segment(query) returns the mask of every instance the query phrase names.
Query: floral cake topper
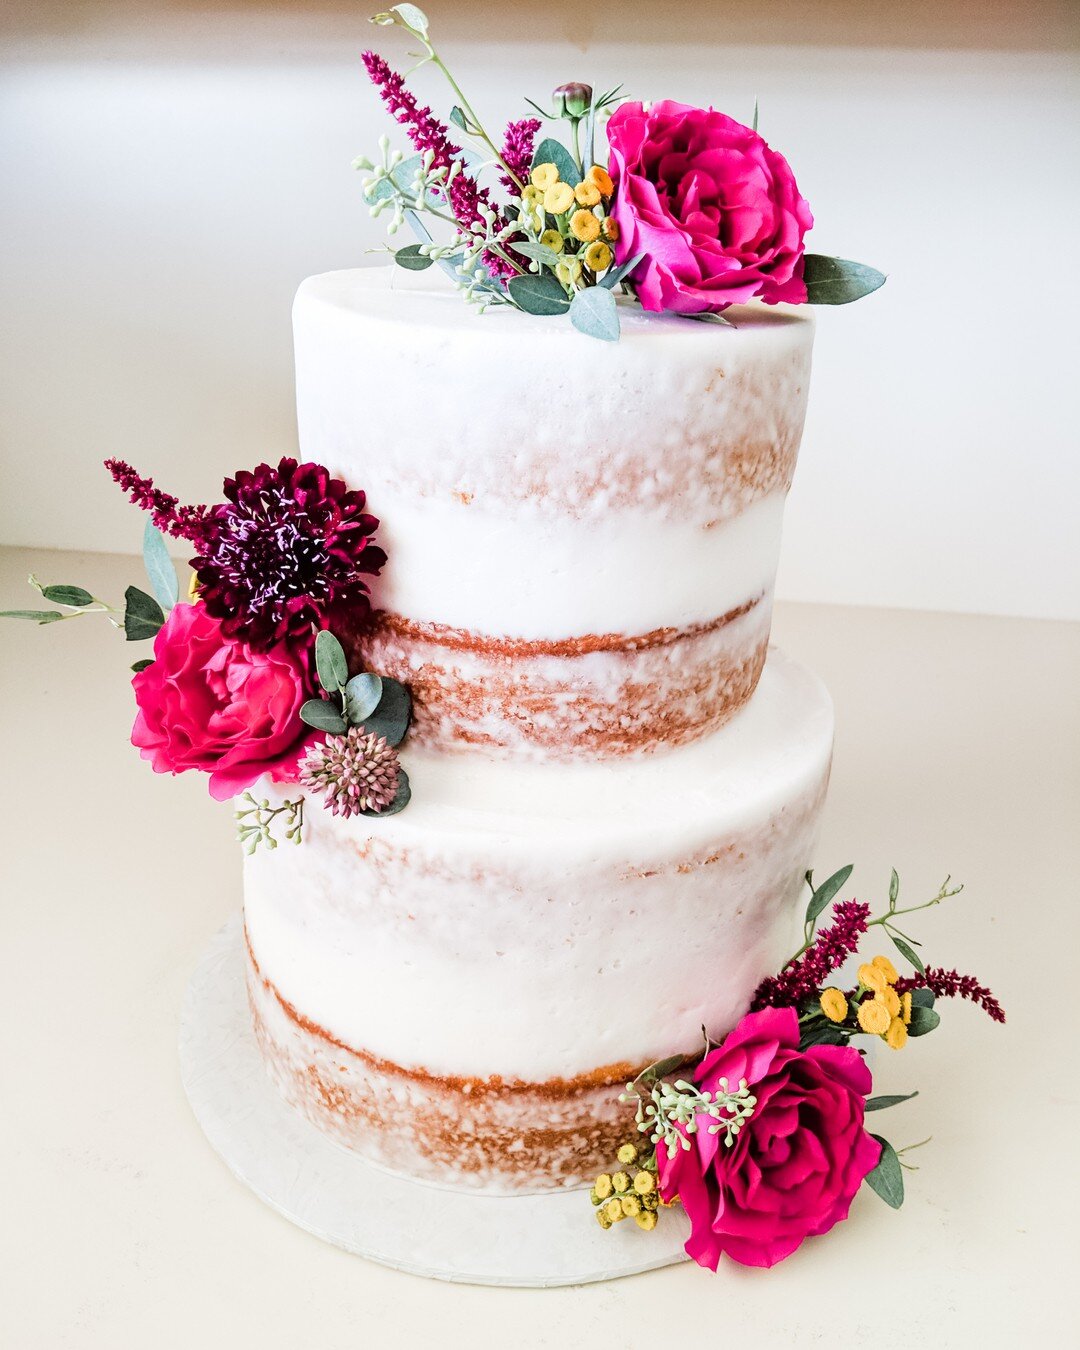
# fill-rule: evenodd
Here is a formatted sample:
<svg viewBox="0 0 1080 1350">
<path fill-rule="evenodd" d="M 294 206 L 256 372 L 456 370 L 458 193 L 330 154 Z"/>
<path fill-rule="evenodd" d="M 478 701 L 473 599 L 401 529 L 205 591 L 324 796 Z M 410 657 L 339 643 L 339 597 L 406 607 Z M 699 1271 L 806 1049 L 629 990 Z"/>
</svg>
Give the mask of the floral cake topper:
<svg viewBox="0 0 1080 1350">
<path fill-rule="evenodd" d="M 551 136 L 538 140 L 542 120 L 530 116 L 509 122 L 499 145 L 488 133 L 431 41 L 427 16 L 414 4 L 400 4 L 372 18 L 375 24 L 400 26 L 423 46 L 411 56 L 442 71 L 457 99 L 444 123 L 408 89 L 405 79 L 374 51 L 363 54 L 364 65 L 390 114 L 406 132 L 415 153 L 407 157 L 383 136 L 378 161 L 362 155 L 353 163 L 366 173 L 362 188 L 373 216 L 387 216 L 391 235 L 407 222 L 420 240 L 393 252 L 398 265 L 417 271 L 439 263 L 470 304 L 509 305 L 538 316 L 567 314 L 576 328 L 599 339 L 619 339 L 618 289 L 646 310 L 726 323 L 725 309 L 757 298 L 767 304 L 844 304 L 882 286 L 884 274 L 862 264 L 805 252 L 805 236 L 815 222 L 786 159 L 759 135 L 757 108 L 749 127 L 718 111 L 665 100 L 650 104 L 623 99 L 620 87 L 597 96 L 588 84 L 570 83 L 556 88 L 549 111 L 526 99 L 541 118 L 569 123 L 570 146 Z M 606 166 L 599 145 L 604 132 L 609 145 Z"/>
</svg>

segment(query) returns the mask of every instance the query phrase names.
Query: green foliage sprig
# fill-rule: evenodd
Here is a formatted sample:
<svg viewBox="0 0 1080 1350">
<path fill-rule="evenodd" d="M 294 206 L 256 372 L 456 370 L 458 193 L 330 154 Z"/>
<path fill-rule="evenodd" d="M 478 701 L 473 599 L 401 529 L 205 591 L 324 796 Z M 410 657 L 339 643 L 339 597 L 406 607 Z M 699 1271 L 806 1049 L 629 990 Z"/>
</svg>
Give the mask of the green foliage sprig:
<svg viewBox="0 0 1080 1350">
<path fill-rule="evenodd" d="M 268 799 L 256 800 L 250 792 L 245 792 L 240 800 L 248 805 L 236 808 L 237 836 L 245 852 L 250 856 L 262 845 L 270 850 L 277 849 L 278 841 L 272 831 L 279 822 L 284 828 L 283 839 L 298 845 L 302 842 L 302 835 L 305 799 L 287 800 L 276 807 L 271 806 Z"/>
<path fill-rule="evenodd" d="M 399 681 L 366 671 L 349 677 L 347 658 L 339 640 L 327 629 L 317 635 L 315 647 L 316 670 L 319 681 L 328 697 L 307 700 L 300 709 L 300 717 L 307 725 L 331 735 L 345 735 L 350 726 L 362 727 L 366 733 L 378 735 L 395 747 L 405 739 L 411 721 L 412 701 L 408 687 Z"/>
</svg>

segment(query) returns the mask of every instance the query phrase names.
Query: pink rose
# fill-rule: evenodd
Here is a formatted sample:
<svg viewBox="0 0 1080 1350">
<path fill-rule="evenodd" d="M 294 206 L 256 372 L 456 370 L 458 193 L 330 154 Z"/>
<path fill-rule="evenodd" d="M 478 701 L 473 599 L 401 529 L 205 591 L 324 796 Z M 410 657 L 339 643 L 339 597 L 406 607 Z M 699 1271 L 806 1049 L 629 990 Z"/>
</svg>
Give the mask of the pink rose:
<svg viewBox="0 0 1080 1350">
<path fill-rule="evenodd" d="M 794 1252 L 806 1237 L 822 1234 L 847 1217 L 851 1202 L 866 1175 L 877 1165 L 881 1146 L 864 1131 L 864 1099 L 871 1087 L 871 1076 L 858 1052 L 849 1046 L 816 1046 L 800 1052 L 797 1012 L 790 1007 L 748 1014 L 722 1044 L 705 1058 L 692 1079 L 701 1090 L 716 1093 L 721 1076 L 733 1091 L 744 1078 L 757 1104 L 730 1147 L 725 1147 L 723 1134 L 708 1134 L 711 1118 L 700 1114 L 689 1151 L 680 1148 L 672 1158 L 662 1142 L 657 1149 L 660 1189 L 665 1200 L 678 1195 L 693 1226 L 685 1250 L 697 1263 L 715 1270 L 722 1254 L 749 1266 L 771 1266 Z"/>
<path fill-rule="evenodd" d="M 625 103 L 616 110 L 608 125 L 610 175 L 617 186 L 612 214 L 620 229 L 615 258 L 620 263 L 640 253 L 647 255 L 631 276 L 644 309 L 685 313 L 714 312 L 757 296 L 766 302 L 805 303 L 807 292 L 802 279 L 803 237 L 814 221 L 787 162 L 754 131 L 719 112 L 661 100 L 646 112 L 640 103 Z"/>
<path fill-rule="evenodd" d="M 194 768 L 210 774 L 210 794 L 222 801 L 248 788 L 263 772 L 275 777 L 295 777 L 295 766 L 307 730 L 298 713 L 308 694 L 307 653 L 280 642 L 261 652 L 223 634 L 219 619 L 212 617 L 202 603 L 175 605 L 154 640 L 154 662 L 132 679 L 139 711 L 130 739 L 156 771 L 177 774 Z"/>
</svg>

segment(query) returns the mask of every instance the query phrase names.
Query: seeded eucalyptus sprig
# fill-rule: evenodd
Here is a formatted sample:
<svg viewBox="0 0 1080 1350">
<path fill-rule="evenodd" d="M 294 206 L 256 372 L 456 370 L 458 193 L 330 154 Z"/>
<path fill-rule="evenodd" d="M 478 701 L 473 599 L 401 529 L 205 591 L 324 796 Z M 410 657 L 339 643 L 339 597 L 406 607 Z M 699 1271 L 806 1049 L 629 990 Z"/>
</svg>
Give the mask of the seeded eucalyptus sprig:
<svg viewBox="0 0 1080 1350">
<path fill-rule="evenodd" d="M 241 799 L 248 806 L 236 808 L 237 836 L 246 853 L 251 856 L 261 845 L 271 850 L 278 848 L 278 840 L 271 831 L 280 816 L 284 829 L 284 839 L 295 844 L 302 843 L 304 797 L 284 801 L 280 806 L 271 807 L 268 799 L 257 801 L 249 792 L 245 792 Z"/>
</svg>

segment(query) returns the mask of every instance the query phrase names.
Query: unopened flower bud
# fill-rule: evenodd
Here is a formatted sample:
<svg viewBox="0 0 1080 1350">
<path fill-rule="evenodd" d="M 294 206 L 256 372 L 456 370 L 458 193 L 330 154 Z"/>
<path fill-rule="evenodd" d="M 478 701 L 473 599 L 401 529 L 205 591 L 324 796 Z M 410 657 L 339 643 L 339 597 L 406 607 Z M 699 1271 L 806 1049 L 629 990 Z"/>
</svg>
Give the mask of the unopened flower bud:
<svg viewBox="0 0 1080 1350">
<path fill-rule="evenodd" d="M 559 86 L 553 93 L 553 101 L 556 116 L 579 121 L 591 108 L 593 94 L 592 86 L 583 83 L 571 82 Z"/>
</svg>

